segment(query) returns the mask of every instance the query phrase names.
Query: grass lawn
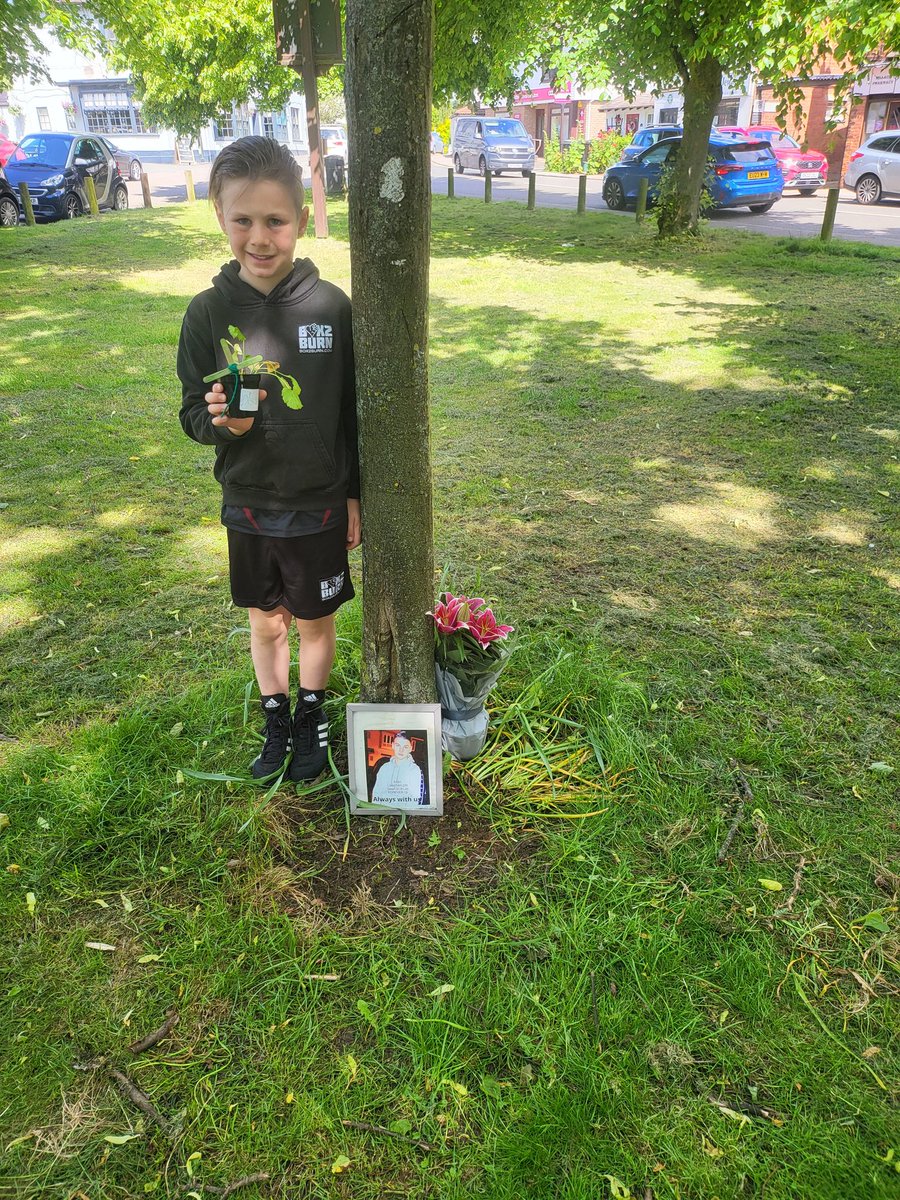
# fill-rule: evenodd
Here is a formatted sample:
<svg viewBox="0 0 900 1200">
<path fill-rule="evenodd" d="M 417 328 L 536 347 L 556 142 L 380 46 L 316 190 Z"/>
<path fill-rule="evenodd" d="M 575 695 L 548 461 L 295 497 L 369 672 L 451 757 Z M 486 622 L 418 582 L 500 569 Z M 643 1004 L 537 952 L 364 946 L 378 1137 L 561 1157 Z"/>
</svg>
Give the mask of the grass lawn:
<svg viewBox="0 0 900 1200">
<path fill-rule="evenodd" d="M 190 771 L 242 776 L 258 742 L 244 618 L 231 607 L 211 452 L 182 436 L 173 358 L 183 309 L 224 258 L 224 240 L 202 204 L 115 215 L 0 235 L 0 813 L 0 1143 L 4 1197 L 215 1196 L 240 1180 L 243 1197 L 468 1200 L 738 1200 L 887 1200 L 900 1194 L 897 648 L 900 629 L 898 252 L 710 231 L 700 244 L 661 248 L 630 221 L 437 198 L 434 203 L 431 361 L 437 557 L 458 589 L 483 589 L 519 630 L 484 760 L 450 770 L 442 822 L 356 819 L 349 831 L 338 786 L 269 795 L 238 782 L 196 779 Z M 357 696 L 359 611 L 344 610 L 330 708 L 341 742 L 343 705 Z M 328 243 L 306 242 L 327 278 L 350 285 L 345 208 L 336 206 Z M 170 1036 L 140 1054 L 127 1046 L 177 1014 Z"/>
</svg>

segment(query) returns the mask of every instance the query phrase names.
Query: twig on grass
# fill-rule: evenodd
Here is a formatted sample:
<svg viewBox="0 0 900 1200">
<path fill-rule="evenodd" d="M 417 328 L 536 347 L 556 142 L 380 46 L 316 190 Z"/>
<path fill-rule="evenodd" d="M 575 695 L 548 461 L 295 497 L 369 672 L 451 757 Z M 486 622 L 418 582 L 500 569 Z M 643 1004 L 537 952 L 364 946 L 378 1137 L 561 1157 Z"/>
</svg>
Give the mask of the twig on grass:
<svg viewBox="0 0 900 1200">
<path fill-rule="evenodd" d="M 805 856 L 801 855 L 796 869 L 794 874 L 792 891 L 786 903 L 785 908 L 785 912 L 791 912 L 800 890 L 803 872 L 806 864 Z"/>
<path fill-rule="evenodd" d="M 737 769 L 737 764 L 732 760 L 731 765 L 735 769 L 737 777 L 737 788 L 741 798 L 738 803 L 737 809 L 723 843 L 718 852 L 716 861 L 719 865 L 724 862 L 742 820 L 746 803 L 752 803 L 753 799 L 752 791 L 746 779 Z"/>
<path fill-rule="evenodd" d="M 339 974 L 330 974 L 307 974 L 302 976 L 303 979 L 308 980 L 328 981 L 329 982 L 339 981 L 341 977 Z"/>
<path fill-rule="evenodd" d="M 128 1050 L 133 1054 L 137 1055 L 151 1048 L 168 1036 L 171 1031 L 178 1023 L 180 1019 L 178 1013 L 171 1011 L 162 1026 L 142 1038 L 135 1041 L 128 1046 Z"/>
<path fill-rule="evenodd" d="M 267 1181 L 271 1178 L 268 1172 L 260 1172 L 243 1177 L 223 1187 L 216 1185 L 202 1183 L 198 1184 L 194 1181 L 184 1185 L 182 1189 L 198 1192 L 206 1192 L 226 1198 L 242 1188 Z"/>
<path fill-rule="evenodd" d="M 106 1070 L 109 1075 L 116 1083 L 123 1095 L 133 1103 L 152 1121 L 157 1125 L 167 1138 L 171 1139 L 174 1135 L 169 1122 L 159 1114 L 149 1098 L 127 1075 L 115 1068 L 107 1066 Z"/>
<path fill-rule="evenodd" d="M 372 1124 L 365 1122 L 359 1122 L 346 1119 L 341 1119 L 343 1127 L 365 1132 L 375 1133 L 408 1142 L 426 1152 L 433 1152 L 435 1148 L 425 1141 L 412 1136 L 400 1133 L 381 1125 Z"/>
</svg>

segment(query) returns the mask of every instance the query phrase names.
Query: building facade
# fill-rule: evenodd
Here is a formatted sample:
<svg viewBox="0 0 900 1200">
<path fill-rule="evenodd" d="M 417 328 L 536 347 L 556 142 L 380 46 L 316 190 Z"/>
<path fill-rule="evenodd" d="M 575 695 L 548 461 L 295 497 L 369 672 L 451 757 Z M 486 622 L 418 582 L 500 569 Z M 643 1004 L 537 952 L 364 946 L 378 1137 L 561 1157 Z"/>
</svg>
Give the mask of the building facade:
<svg viewBox="0 0 900 1200">
<path fill-rule="evenodd" d="M 203 128 L 198 139 L 180 139 L 175 132 L 145 122 L 128 74 L 112 72 L 104 59 L 61 46 L 46 30 L 43 41 L 46 47 L 44 62 L 49 78 L 38 82 L 17 78 L 7 93 L 0 93 L 0 132 L 14 140 L 41 130 L 96 132 L 105 136 L 145 164 L 200 160 L 211 161 L 223 146 L 238 137 L 253 133 L 269 136 L 287 145 L 299 161 L 309 162 L 305 102 L 301 94 L 293 94 L 284 108 L 273 112 L 261 110 L 251 103 L 236 106 Z"/>
</svg>

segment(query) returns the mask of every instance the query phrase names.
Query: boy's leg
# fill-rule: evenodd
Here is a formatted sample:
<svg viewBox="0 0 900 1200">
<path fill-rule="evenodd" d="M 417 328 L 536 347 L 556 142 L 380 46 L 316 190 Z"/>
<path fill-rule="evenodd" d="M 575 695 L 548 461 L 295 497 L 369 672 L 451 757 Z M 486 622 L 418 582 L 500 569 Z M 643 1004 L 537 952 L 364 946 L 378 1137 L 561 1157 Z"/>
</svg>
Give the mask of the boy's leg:
<svg viewBox="0 0 900 1200">
<path fill-rule="evenodd" d="M 286 609 L 280 606 L 272 610 L 264 610 L 252 607 L 248 609 L 251 633 L 251 655 L 261 695 L 289 694 L 290 651 L 289 634 L 292 616 Z"/>
<path fill-rule="evenodd" d="M 264 779 L 270 777 L 283 769 L 291 749 L 291 718 L 289 694 L 290 647 L 288 638 L 292 616 L 283 606 L 270 610 L 249 607 L 248 612 L 251 631 L 251 655 L 261 695 L 261 706 L 266 719 L 265 740 L 263 748 L 251 765 L 251 773 L 255 778 Z"/>
<path fill-rule="evenodd" d="M 312 779 L 322 772 L 327 762 L 328 746 L 328 727 L 323 708 L 325 689 L 334 660 L 336 647 L 336 631 L 334 614 L 313 620 L 296 619 L 300 638 L 299 663 L 300 684 L 298 701 L 294 716 L 292 734 L 294 754 L 289 770 L 289 778 L 295 782 Z"/>
</svg>

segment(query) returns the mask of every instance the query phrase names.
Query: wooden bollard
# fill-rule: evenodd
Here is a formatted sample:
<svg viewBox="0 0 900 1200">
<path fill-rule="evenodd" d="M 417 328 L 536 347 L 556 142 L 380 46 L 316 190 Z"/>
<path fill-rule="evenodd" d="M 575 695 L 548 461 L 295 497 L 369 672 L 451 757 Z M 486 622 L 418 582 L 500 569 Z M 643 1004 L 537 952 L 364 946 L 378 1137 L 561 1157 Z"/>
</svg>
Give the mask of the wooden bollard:
<svg viewBox="0 0 900 1200">
<path fill-rule="evenodd" d="M 448 198 L 455 198 L 455 172 L 453 167 L 448 167 L 447 194 Z"/>
<path fill-rule="evenodd" d="M 639 224 L 643 223 L 646 214 L 649 184 L 649 180 L 646 177 L 640 178 L 636 206 L 636 222 Z"/>
<path fill-rule="evenodd" d="M 31 225 L 36 225 L 36 221 L 33 209 L 32 201 L 27 183 L 23 181 L 18 186 L 23 208 L 25 213 L 26 224 Z"/>
<path fill-rule="evenodd" d="M 187 196 L 188 202 L 192 203 L 196 201 L 196 195 L 191 169 L 185 169 L 185 177 Z"/>
<path fill-rule="evenodd" d="M 836 212 L 840 193 L 840 185 L 835 185 L 830 187 L 827 193 L 824 217 L 820 237 L 823 242 L 827 242 L 831 240 L 836 216 Z"/>
<path fill-rule="evenodd" d="M 92 216 L 99 217 L 100 213 L 95 184 L 93 177 L 90 175 L 85 176 L 85 186 L 88 198 L 90 213 Z"/>
<path fill-rule="evenodd" d="M 491 202 L 492 196 L 492 177 L 489 169 L 484 176 L 484 199 L 485 203 Z"/>
<path fill-rule="evenodd" d="M 536 177 L 534 171 L 530 171 L 528 177 L 528 189 L 527 208 L 534 211 L 536 203 Z"/>
<path fill-rule="evenodd" d="M 144 208 L 153 208 L 148 177 L 146 173 L 142 171 L 140 178 Z"/>
<path fill-rule="evenodd" d="M 586 208 L 586 189 L 587 175 L 583 173 L 579 175 L 577 206 L 576 211 L 577 215 L 584 215 Z"/>
</svg>

